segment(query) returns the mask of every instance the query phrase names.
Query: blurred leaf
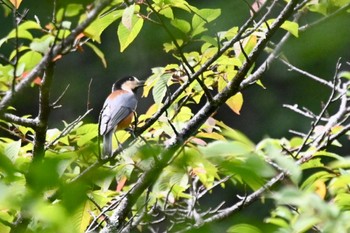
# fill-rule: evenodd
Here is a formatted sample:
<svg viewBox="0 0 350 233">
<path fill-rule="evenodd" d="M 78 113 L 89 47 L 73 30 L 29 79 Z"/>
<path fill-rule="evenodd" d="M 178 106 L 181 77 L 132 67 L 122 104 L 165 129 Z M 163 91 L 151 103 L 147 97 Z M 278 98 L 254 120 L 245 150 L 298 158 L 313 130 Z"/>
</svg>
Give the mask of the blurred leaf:
<svg viewBox="0 0 350 233">
<path fill-rule="evenodd" d="M 4 148 L 4 152 L 7 157 L 13 162 L 17 159 L 21 146 L 21 140 L 17 140 L 19 141 L 14 141 L 10 143 L 7 143 Z"/>
<path fill-rule="evenodd" d="M 204 156 L 208 158 L 213 157 L 217 157 L 236 156 L 240 156 L 248 154 L 253 151 L 253 150 L 254 149 L 247 145 L 237 141 L 230 142 L 226 141 L 217 141 L 209 143 L 206 147 L 199 147 L 198 149 L 202 152 Z"/>
<path fill-rule="evenodd" d="M 13 5 L 13 7 L 14 5 L 16 9 L 18 9 L 22 1 L 23 0 L 9 0 Z"/>
<path fill-rule="evenodd" d="M 309 169 L 313 169 L 319 167 L 319 168 L 323 168 L 324 166 L 325 165 L 321 162 L 321 158 L 313 158 L 308 161 L 302 164 L 301 163 L 301 168 L 302 170 Z"/>
<path fill-rule="evenodd" d="M 232 140 L 240 142 L 247 145 L 248 147 L 255 148 L 255 144 L 245 135 L 241 132 L 228 126 L 224 123 L 221 121 L 216 121 L 216 125 L 222 128 L 222 134 Z"/>
<path fill-rule="evenodd" d="M 48 51 L 55 39 L 52 35 L 46 35 L 40 38 L 37 38 L 33 39 L 32 43 L 30 44 L 30 48 L 34 51 L 38 52 L 42 54 L 44 54 Z"/>
<path fill-rule="evenodd" d="M 309 176 L 301 185 L 301 190 L 309 190 L 314 191 L 315 189 L 315 185 L 317 181 L 328 181 L 329 179 L 334 177 L 335 175 L 330 173 L 326 171 L 319 171 Z"/>
<path fill-rule="evenodd" d="M 28 186 L 32 188 L 34 191 L 39 193 L 46 189 L 56 187 L 60 182 L 59 176 L 58 169 L 60 163 L 60 159 L 58 158 L 52 157 L 50 158 L 45 158 L 43 161 L 32 163 L 31 168 L 27 176 L 27 178 Z"/>
<path fill-rule="evenodd" d="M 79 14 L 84 8 L 82 4 L 81 4 L 69 3 L 71 4 L 67 4 L 64 8 L 60 8 L 57 12 L 56 15 L 56 19 L 59 23 L 60 22 L 67 17 L 73 17 L 79 15 Z"/>
<path fill-rule="evenodd" d="M 13 177 L 15 172 L 17 171 L 17 170 L 13 164 L 13 160 L 12 162 L 11 157 L 8 156 L 5 151 L 1 148 L 0 155 L 0 175 L 3 176 L 8 176 Z"/>
<path fill-rule="evenodd" d="M 97 136 L 98 129 L 98 125 L 96 124 L 84 124 L 76 130 L 78 139 L 77 140 L 77 145 L 80 147 L 84 146 L 86 144 L 90 143 L 92 139 L 96 138 L 98 135 Z"/>
<path fill-rule="evenodd" d="M 339 78 L 345 78 L 349 80 L 350 80 L 350 72 L 348 71 L 341 71 L 338 75 Z"/>
<path fill-rule="evenodd" d="M 258 144 L 257 148 L 260 150 L 262 149 L 266 155 L 267 156 L 277 163 L 283 170 L 288 172 L 291 180 L 296 184 L 299 182 L 302 174 L 300 167 L 298 166 L 294 160 L 294 159 L 289 156 L 283 154 L 282 151 L 281 142 L 278 140 L 269 139 L 265 139 Z"/>
<path fill-rule="evenodd" d="M 350 194 L 346 193 L 341 193 L 337 195 L 336 196 L 334 200 L 335 202 L 341 209 L 346 210 L 350 210 Z"/>
<path fill-rule="evenodd" d="M 86 200 L 81 206 L 81 207 L 76 209 L 75 213 L 73 215 L 73 221 L 76 228 L 78 232 L 85 232 L 85 231 L 89 224 L 91 219 L 91 215 L 90 212 L 92 208 L 89 200 Z"/>
<path fill-rule="evenodd" d="M 27 190 L 25 184 L 25 180 L 23 176 L 23 179 L 19 179 L 18 181 L 12 179 L 10 184 L 5 184 L 2 182 L 0 182 L 0 191 L 1 189 L 0 196 L 0 202 L 1 210 L 10 209 L 19 211 L 21 207 L 23 204 L 23 200 L 27 194 Z"/>
<path fill-rule="evenodd" d="M 252 225 L 246 224 L 237 224 L 231 227 L 227 230 L 227 233 L 261 233 L 262 231 L 258 228 Z"/>
</svg>

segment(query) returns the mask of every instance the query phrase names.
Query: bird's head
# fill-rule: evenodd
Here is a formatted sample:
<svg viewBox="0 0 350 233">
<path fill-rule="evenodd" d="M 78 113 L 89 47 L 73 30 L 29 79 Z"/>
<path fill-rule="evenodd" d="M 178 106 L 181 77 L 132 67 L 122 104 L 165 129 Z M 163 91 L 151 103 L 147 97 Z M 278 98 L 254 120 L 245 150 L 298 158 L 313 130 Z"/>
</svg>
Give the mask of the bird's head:
<svg viewBox="0 0 350 233">
<path fill-rule="evenodd" d="M 115 82 L 112 87 L 112 91 L 119 90 L 123 90 L 131 92 L 136 92 L 139 87 L 144 86 L 144 81 L 141 81 L 136 78 L 137 77 L 131 76 L 127 76 Z"/>
</svg>

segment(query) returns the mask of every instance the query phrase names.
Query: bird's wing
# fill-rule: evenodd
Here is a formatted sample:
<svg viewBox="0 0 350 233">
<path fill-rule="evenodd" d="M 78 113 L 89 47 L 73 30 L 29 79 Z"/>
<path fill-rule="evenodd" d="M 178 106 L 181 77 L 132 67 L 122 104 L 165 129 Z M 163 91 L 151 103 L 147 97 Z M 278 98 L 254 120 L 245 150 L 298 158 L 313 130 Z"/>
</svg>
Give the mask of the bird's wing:
<svg viewBox="0 0 350 233">
<path fill-rule="evenodd" d="M 99 129 L 100 135 L 104 135 L 111 130 L 112 130 L 124 119 L 132 112 L 136 109 L 137 104 L 137 100 L 134 94 L 132 93 L 124 93 L 115 98 L 107 98 L 107 99 L 104 104 L 103 108 L 100 115 L 100 125 Z"/>
</svg>

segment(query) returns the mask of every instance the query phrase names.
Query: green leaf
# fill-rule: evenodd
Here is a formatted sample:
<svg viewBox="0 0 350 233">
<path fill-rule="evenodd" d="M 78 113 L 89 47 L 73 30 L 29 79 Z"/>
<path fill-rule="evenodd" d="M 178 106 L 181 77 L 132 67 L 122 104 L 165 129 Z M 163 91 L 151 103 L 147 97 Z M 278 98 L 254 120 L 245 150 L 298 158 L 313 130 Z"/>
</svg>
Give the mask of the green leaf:
<svg viewBox="0 0 350 233">
<path fill-rule="evenodd" d="M 350 80 L 350 72 L 348 71 L 341 71 L 338 75 L 339 78 L 345 78 L 349 80 Z"/>
<path fill-rule="evenodd" d="M 262 149 L 266 155 L 275 161 L 280 167 L 282 169 L 288 172 L 291 179 L 297 185 L 302 175 L 301 170 L 301 169 L 291 157 L 287 156 L 282 153 L 282 149 L 280 143 L 282 143 L 278 140 L 270 139 L 266 139 L 259 143 L 257 147 L 258 149 Z"/>
<path fill-rule="evenodd" d="M 41 26 L 35 21 L 29 20 L 27 21 L 27 20 L 25 21 L 21 24 L 20 25 L 18 29 L 21 30 L 36 29 L 41 29 Z"/>
<path fill-rule="evenodd" d="M 281 25 L 281 29 L 282 28 L 286 30 L 296 37 L 300 36 L 299 35 L 298 32 L 299 34 L 299 27 L 298 23 L 290 21 L 286 21 Z"/>
<path fill-rule="evenodd" d="M 78 207 L 72 217 L 73 218 L 73 222 L 76 228 L 77 232 L 85 232 L 85 231 L 88 226 L 90 222 L 91 216 L 90 211 L 92 211 L 92 207 L 90 203 L 90 201 L 86 200 L 80 207 L 79 209 Z"/>
<path fill-rule="evenodd" d="M 6 156 L 13 162 L 15 161 L 18 156 L 21 146 L 21 140 L 17 140 L 19 141 L 14 141 L 5 145 L 5 147 L 4 151 Z"/>
<path fill-rule="evenodd" d="M 164 98 L 167 91 L 168 86 L 167 85 L 168 80 L 171 78 L 171 74 L 167 73 L 163 74 L 162 74 L 156 81 L 154 86 L 152 90 L 152 95 L 155 102 L 156 103 L 161 103 L 163 99 Z"/>
<path fill-rule="evenodd" d="M 84 8 L 82 4 L 77 4 L 71 3 L 73 4 L 68 4 L 65 8 L 64 12 L 66 17 L 72 17 L 78 15 L 83 9 L 84 11 Z"/>
<path fill-rule="evenodd" d="M 42 55 L 38 52 L 34 51 L 30 51 L 21 56 L 19 60 L 19 64 L 24 63 L 25 65 L 25 71 L 31 70 L 41 61 L 42 57 Z"/>
<path fill-rule="evenodd" d="M 350 194 L 346 193 L 339 193 L 335 198 L 335 202 L 341 209 L 346 210 L 350 210 Z"/>
<path fill-rule="evenodd" d="M 170 19 L 174 19 L 174 16 L 173 11 L 171 7 L 166 7 L 162 8 L 159 12 L 158 10 L 158 13 Z"/>
<path fill-rule="evenodd" d="M 50 48 L 55 39 L 52 35 L 46 35 L 40 38 L 35 38 L 30 45 L 30 48 L 34 51 L 38 52 L 42 54 L 45 54 Z"/>
<path fill-rule="evenodd" d="M 107 61 L 106 61 L 104 53 L 96 46 L 93 44 L 89 42 L 87 42 L 86 45 L 91 48 L 100 59 L 102 63 L 105 68 L 107 67 Z"/>
<path fill-rule="evenodd" d="M 78 138 L 77 143 L 78 146 L 81 147 L 85 145 L 86 144 L 90 143 L 92 139 L 97 137 L 98 127 L 98 125 L 96 124 L 84 124 L 76 130 Z"/>
<path fill-rule="evenodd" d="M 171 24 L 178 29 L 184 33 L 188 33 L 191 29 L 191 25 L 185 20 L 177 19 L 176 18 L 173 20 L 171 20 Z"/>
<path fill-rule="evenodd" d="M 132 18 L 132 23 L 130 26 L 130 28 L 128 28 L 122 23 L 119 24 L 117 33 L 120 44 L 120 51 L 122 52 L 132 43 L 139 33 L 140 32 L 144 22 L 143 18 L 133 15 Z"/>
<path fill-rule="evenodd" d="M 329 179 L 334 177 L 335 175 L 325 171 L 319 171 L 309 176 L 302 184 L 300 188 L 303 190 L 312 190 L 313 192 L 314 185 L 315 185 L 317 181 L 325 181 L 329 180 Z"/>
<path fill-rule="evenodd" d="M 206 22 L 208 22 L 207 23 L 212 21 L 219 17 L 221 13 L 221 9 L 199 9 L 201 10 L 197 11 L 195 15 L 199 18 L 200 18 Z"/>
<path fill-rule="evenodd" d="M 241 223 L 243 224 L 237 224 L 231 227 L 227 230 L 227 233 L 261 233 L 262 231 L 258 228 L 252 225 Z"/>
<path fill-rule="evenodd" d="M 113 11 L 105 15 L 99 17 L 94 21 L 84 30 L 84 34 L 90 38 L 98 42 L 99 43 L 101 43 L 101 38 L 100 38 L 103 31 L 110 25 L 118 19 L 122 17 L 123 11 L 124 10 L 116 10 L 118 11 Z M 83 17 L 81 20 L 84 19 Z"/>
<path fill-rule="evenodd" d="M 216 125 L 220 127 L 222 130 L 222 134 L 232 140 L 240 142 L 247 145 L 248 147 L 252 148 L 252 151 L 255 147 L 255 144 L 245 135 L 241 132 L 228 126 L 224 123 L 221 121 L 216 121 Z"/>
<path fill-rule="evenodd" d="M 235 141 L 231 142 L 225 141 L 217 141 L 210 143 L 205 147 L 199 147 L 199 149 L 203 154 L 206 158 L 221 156 L 225 157 L 228 156 L 242 156 L 248 154 L 253 151 L 253 148 L 241 142 Z"/>
</svg>

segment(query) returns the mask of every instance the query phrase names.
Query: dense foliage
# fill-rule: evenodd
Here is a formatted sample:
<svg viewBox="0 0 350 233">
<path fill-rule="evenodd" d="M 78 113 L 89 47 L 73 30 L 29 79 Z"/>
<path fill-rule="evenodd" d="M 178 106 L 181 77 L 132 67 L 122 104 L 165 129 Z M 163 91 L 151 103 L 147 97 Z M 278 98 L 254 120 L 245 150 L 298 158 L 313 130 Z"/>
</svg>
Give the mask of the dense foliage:
<svg viewBox="0 0 350 233">
<path fill-rule="evenodd" d="M 299 33 L 338 14 L 348 14 L 350 7 L 350 1 L 294 0 L 285 1 L 275 0 L 242 1 L 250 15 L 242 25 L 234 25 L 226 30 L 208 34 L 208 28 L 222 14 L 220 9 L 203 9 L 184 0 L 140 0 L 136 1 L 102 0 L 86 3 L 61 3 L 53 1 L 53 12 L 47 12 L 47 18 L 29 18 L 21 7 L 21 0 L 0 0 L 4 19 L 13 17 L 13 28 L 0 39 L 0 131 L 0 232 L 175 232 L 184 232 L 199 228 L 210 231 L 214 228 L 229 232 L 349 232 L 350 158 L 337 152 L 349 135 L 349 62 L 338 60 L 332 81 L 324 80 L 292 65 L 283 53 L 283 46 L 290 36 L 298 39 Z M 105 55 L 100 48 L 102 34 L 108 27 L 115 27 L 116 37 L 110 39 L 119 41 L 121 53 L 130 47 L 146 24 L 154 24 L 167 33 L 169 40 L 163 42 L 164 53 L 171 54 L 177 62 L 152 68 L 152 74 L 146 81 L 142 96 L 153 98 L 154 102 L 144 114 L 138 115 L 130 130 L 116 132 L 120 146 L 115 139 L 113 157 L 106 160 L 101 160 L 101 140 L 98 135 L 98 123 L 84 123 L 84 118 L 91 112 L 91 108 L 72 122 L 64 122 L 64 128 L 51 128 L 48 122 L 52 109 L 59 107 L 63 94 L 54 101 L 50 97 L 55 71 L 55 63 L 69 54 L 91 49 L 106 67 L 107 63 Z M 329 97 L 319 112 L 312 112 L 306 108 L 290 105 L 285 106 L 311 122 L 308 132 L 296 132 L 292 138 L 266 138 L 255 144 L 245 134 L 229 127 L 227 123 L 216 119 L 215 112 L 225 104 L 232 110 L 229 114 L 240 114 L 247 87 L 254 86 L 264 87 L 263 75 L 276 58 L 291 69 L 329 88 Z M 19 116 L 13 103 L 15 98 L 20 98 L 25 88 L 38 89 L 38 114 Z M 251 203 L 258 203 L 269 211 L 269 218 L 230 222 L 230 226 L 219 227 L 215 223 L 250 208 Z M 313 22 L 304 26 L 298 22 L 310 14 L 314 16 Z M 227 187 L 236 191 L 228 196 L 221 195 Z M 206 201 L 214 196 L 217 201 Z"/>
</svg>

